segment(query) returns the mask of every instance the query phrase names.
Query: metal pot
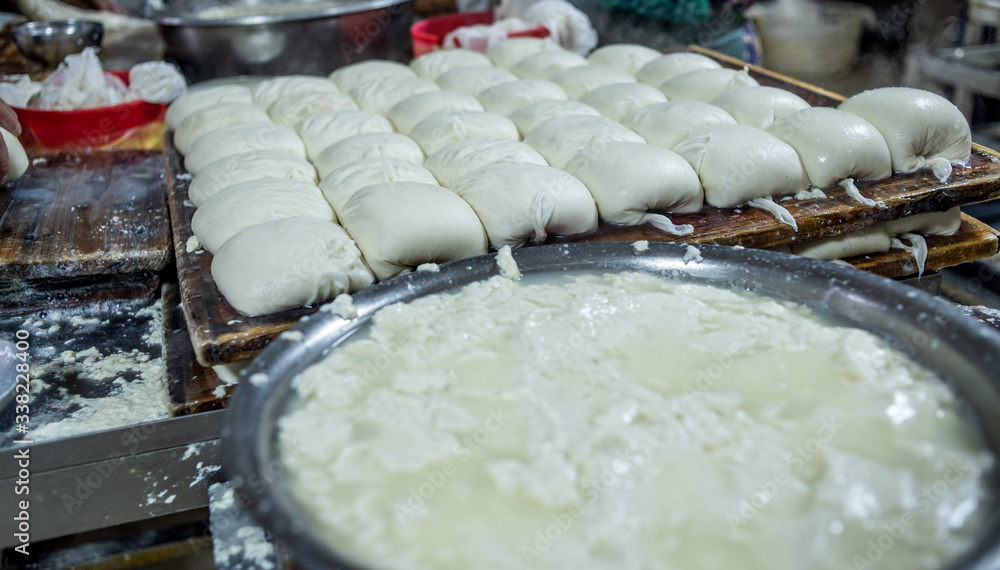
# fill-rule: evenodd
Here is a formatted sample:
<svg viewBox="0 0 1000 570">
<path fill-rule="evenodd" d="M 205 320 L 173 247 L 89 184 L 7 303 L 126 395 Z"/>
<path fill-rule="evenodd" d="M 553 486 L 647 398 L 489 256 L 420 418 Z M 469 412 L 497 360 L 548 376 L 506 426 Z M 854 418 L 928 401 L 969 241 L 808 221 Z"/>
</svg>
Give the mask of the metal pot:
<svg viewBox="0 0 1000 570">
<path fill-rule="evenodd" d="M 637 253 L 630 243 L 581 243 L 524 248 L 513 253 L 520 269 L 525 276 L 570 271 L 599 273 L 641 271 L 681 280 L 743 290 L 800 303 L 843 323 L 870 331 L 947 380 L 978 421 L 984 438 L 993 453 L 1000 455 L 1000 379 L 1000 334 L 930 295 L 897 282 L 840 265 L 775 252 L 699 244 L 703 262 L 685 262 L 686 244 L 651 243 L 647 252 Z M 242 504 L 248 499 L 250 512 L 288 548 L 298 564 L 305 568 L 356 568 L 338 557 L 308 526 L 306 517 L 286 486 L 277 441 L 277 422 L 293 392 L 291 380 L 368 322 L 372 315 L 382 307 L 461 287 L 497 274 L 496 257 L 488 255 L 442 265 L 439 273 L 415 272 L 357 292 L 353 299 L 359 317 L 349 320 L 321 310 L 293 329 L 303 333 L 302 339 L 278 337 L 245 370 L 228 408 L 224 432 L 225 465 Z M 1000 556 L 1000 513 L 992 503 L 979 546 L 951 566 L 948 570 L 991 570 Z M 992 488 L 998 489 L 998 473 L 993 473 Z M 267 374 L 264 382 L 253 374 Z"/>
<path fill-rule="evenodd" d="M 195 83 L 213 78 L 243 75 L 276 75 L 299 74 L 324 75 L 343 65 L 371 58 L 407 60 L 410 53 L 409 28 L 412 22 L 412 0 L 372 0 L 350 3 L 316 0 L 293 4 L 261 4 L 246 1 L 222 6 L 206 0 L 180 0 L 147 15 L 157 23 L 166 45 L 165 59 L 177 64 L 190 82 Z"/>
</svg>

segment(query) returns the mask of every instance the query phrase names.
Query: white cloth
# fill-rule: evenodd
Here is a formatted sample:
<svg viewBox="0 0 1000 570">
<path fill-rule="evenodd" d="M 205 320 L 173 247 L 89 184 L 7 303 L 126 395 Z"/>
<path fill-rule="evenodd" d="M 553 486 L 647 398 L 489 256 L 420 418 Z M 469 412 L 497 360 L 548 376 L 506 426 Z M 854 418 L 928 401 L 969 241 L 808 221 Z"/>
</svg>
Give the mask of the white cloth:
<svg viewBox="0 0 1000 570">
<path fill-rule="evenodd" d="M 105 74 L 94 48 L 88 47 L 81 53 L 68 56 L 64 60 L 43 84 L 36 103 L 37 108 L 52 110 L 68 110 L 117 105 L 125 101 L 128 90 L 123 81 L 113 76 Z"/>
<path fill-rule="evenodd" d="M 164 104 L 169 103 L 184 93 L 186 89 L 186 80 L 177 68 L 172 64 L 161 61 L 151 61 L 138 64 L 129 71 L 129 98 L 140 99 L 152 103 Z"/>
</svg>

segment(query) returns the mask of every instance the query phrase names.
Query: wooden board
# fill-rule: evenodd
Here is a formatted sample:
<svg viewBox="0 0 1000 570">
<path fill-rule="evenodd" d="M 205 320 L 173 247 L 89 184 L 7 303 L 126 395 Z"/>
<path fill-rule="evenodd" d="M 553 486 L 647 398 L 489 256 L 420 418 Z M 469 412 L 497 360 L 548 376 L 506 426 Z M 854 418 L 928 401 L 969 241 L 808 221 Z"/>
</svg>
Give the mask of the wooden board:
<svg viewBox="0 0 1000 570">
<path fill-rule="evenodd" d="M 681 238 L 664 233 L 648 225 L 631 227 L 603 224 L 595 234 L 550 239 L 548 243 L 603 241 L 679 241 L 763 248 L 859 230 L 887 220 L 1000 198 L 1000 156 L 992 150 L 976 145 L 969 163 L 957 167 L 948 183 L 942 184 L 929 173 L 897 175 L 885 181 L 858 184 L 862 193 L 885 204 L 885 208 L 867 207 L 847 197 L 841 187 L 826 190 L 827 198 L 781 202 L 796 218 L 800 230 L 796 233 L 766 212 L 752 208 L 726 209 L 707 207 L 694 214 L 670 215 L 675 222 L 695 225 L 695 234 Z M 195 354 L 203 365 L 223 364 L 252 358 L 271 340 L 316 308 L 305 307 L 262 317 L 243 317 L 224 300 L 211 276 L 211 253 L 186 252 L 186 242 L 193 235 L 190 224 L 195 207 L 187 200 L 190 177 L 182 168 L 182 157 L 168 139 L 164 145 L 167 156 L 167 184 L 181 297 Z M 928 259 L 927 270 L 968 262 L 996 252 L 997 236 L 966 220 L 971 226 L 955 237 L 927 240 L 934 248 Z M 897 250 L 855 261 L 870 271 L 894 278 L 915 273 L 915 267 L 906 274 L 908 254 Z M 833 105 L 839 99 L 833 94 L 781 78 L 770 72 L 751 70 L 761 83 L 775 85 L 803 94 L 813 105 Z M 736 65 L 713 53 L 726 64 Z"/>
<path fill-rule="evenodd" d="M 43 163 L 32 166 L 24 176 L 0 190 L 0 279 L 23 278 L 28 279 L 115 274 L 161 270 L 170 262 L 171 244 L 162 153 L 148 151 L 116 150 L 98 152 L 64 153 L 48 156 Z"/>
<path fill-rule="evenodd" d="M 223 384 L 212 369 L 201 365 L 196 358 L 180 303 L 180 293 L 177 283 L 165 283 L 162 289 L 163 331 L 163 357 L 169 383 L 171 417 L 209 411 L 224 407 L 230 390 L 224 388 L 225 392 L 220 394 L 217 390 Z"/>
</svg>

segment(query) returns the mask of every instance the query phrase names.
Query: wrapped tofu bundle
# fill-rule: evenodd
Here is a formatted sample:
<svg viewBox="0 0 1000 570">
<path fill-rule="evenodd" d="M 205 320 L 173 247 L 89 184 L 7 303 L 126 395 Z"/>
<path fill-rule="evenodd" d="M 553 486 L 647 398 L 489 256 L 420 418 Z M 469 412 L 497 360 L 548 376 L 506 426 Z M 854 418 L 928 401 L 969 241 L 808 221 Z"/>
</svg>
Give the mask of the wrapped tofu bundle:
<svg viewBox="0 0 1000 570">
<path fill-rule="evenodd" d="M 421 147 L 429 157 L 442 148 L 455 141 L 470 138 L 498 138 L 516 141 L 520 140 L 520 134 L 515 124 L 507 118 L 494 113 L 469 111 L 443 111 L 432 114 L 413 128 L 410 135 Z"/>
<path fill-rule="evenodd" d="M 888 221 L 884 224 L 887 232 L 892 236 L 912 233 L 936 236 L 952 236 L 958 232 L 962 223 L 960 207 L 955 207 L 943 212 L 935 212 L 906 216 L 902 218 Z"/>
<path fill-rule="evenodd" d="M 648 223 L 668 233 L 684 236 L 693 232 L 691 225 L 676 226 L 665 215 L 648 212 L 653 209 L 677 213 L 697 212 L 703 205 L 703 192 L 698 175 L 685 159 L 673 152 L 653 145 L 628 142 L 609 142 L 597 152 L 584 151 L 568 162 L 565 170 L 583 182 L 595 199 L 601 218 L 608 222 L 630 226 Z"/>
<path fill-rule="evenodd" d="M 524 139 L 524 143 L 532 147 L 547 160 L 551 166 L 562 169 L 569 160 L 585 149 L 596 146 L 601 147 L 607 143 L 616 141 L 645 143 L 642 137 L 620 124 L 600 116 L 574 115 L 563 115 L 549 120 L 530 132 Z"/>
<path fill-rule="evenodd" d="M 472 171 L 494 164 L 526 164 L 548 166 L 546 160 L 531 147 L 520 142 L 495 138 L 471 138 L 457 141 L 444 147 L 429 157 L 425 165 L 443 187 L 451 188 L 462 177 Z"/>
<path fill-rule="evenodd" d="M 818 188 L 824 188 L 836 184 L 842 185 L 851 197 L 868 206 L 875 206 L 876 202 L 862 195 L 854 183 L 854 179 L 875 180 L 889 177 L 892 173 L 890 152 L 883 137 L 873 125 L 853 114 L 831 108 L 818 107 L 805 109 L 778 119 L 766 131 L 790 145 L 798 152 L 812 185 Z"/>
<path fill-rule="evenodd" d="M 637 71 L 635 75 L 638 81 L 657 87 L 676 77 L 693 71 L 702 70 L 721 69 L 721 65 L 713 59 L 700 54 L 684 52 L 662 55 L 650 61 Z"/>
<path fill-rule="evenodd" d="M 494 86 L 517 81 L 518 77 L 504 69 L 493 66 L 473 66 L 454 69 L 443 74 L 435 80 L 441 89 L 473 96 L 477 96 L 480 92 Z"/>
<path fill-rule="evenodd" d="M 637 110 L 622 119 L 622 124 L 644 137 L 646 142 L 669 150 L 692 133 L 701 130 L 715 126 L 736 125 L 737 121 L 723 110 L 710 104 L 692 101 L 679 101 L 648 105 Z"/>
<path fill-rule="evenodd" d="M 809 187 L 808 178 L 799 156 L 791 146 L 770 134 L 755 128 L 738 125 L 718 126 L 695 132 L 675 146 L 673 150 L 688 161 L 698 174 L 703 186 L 707 204 L 722 208 L 735 207 L 745 203 L 768 210 L 785 223 L 797 229 L 794 219 L 785 209 L 775 203 L 771 198 L 792 195 Z"/>
<path fill-rule="evenodd" d="M 192 88 L 172 102 L 168 107 L 165 117 L 165 121 L 167 129 L 175 129 L 189 115 L 199 110 L 223 103 L 238 103 L 253 104 L 253 97 L 249 88 L 241 85 L 221 85 L 212 87 L 200 87 Z"/>
<path fill-rule="evenodd" d="M 422 165 L 425 160 L 425 155 L 419 145 L 412 138 L 396 133 L 364 133 L 348 137 L 328 147 L 312 161 L 321 179 L 342 166 L 357 160 L 375 158 L 398 158 L 416 165 Z"/>
<path fill-rule="evenodd" d="M 264 178 L 277 178 L 304 181 L 314 184 L 318 182 L 317 174 L 313 165 L 301 158 L 286 153 L 273 151 L 252 151 L 228 156 L 207 165 L 192 180 L 188 190 L 189 198 L 195 206 L 200 207 L 213 195 L 225 188 L 233 185 Z"/>
<path fill-rule="evenodd" d="M 566 69 L 587 65 L 587 61 L 582 56 L 566 50 L 546 51 L 529 56 L 521 60 L 509 70 L 514 74 L 522 79 L 551 79 Z"/>
<path fill-rule="evenodd" d="M 724 69 L 714 69 L 694 71 L 675 77 L 660 85 L 659 89 L 667 96 L 670 101 L 680 101 L 684 100 L 706 102 L 712 101 L 728 90 L 751 86 L 758 86 L 758 82 L 749 75 L 748 68 L 740 70 Z"/>
<path fill-rule="evenodd" d="M 311 92 L 321 92 L 340 93 L 339 89 L 334 83 L 323 77 L 307 75 L 290 75 L 275 77 L 262 81 L 251 89 L 254 103 L 266 109 L 283 96 L 294 93 Z"/>
<path fill-rule="evenodd" d="M 192 231 L 207 251 L 214 253 L 231 237 L 243 230 L 273 220 L 297 216 L 310 217 L 333 222 L 337 221 L 335 214 L 318 187 L 310 182 L 277 178 L 264 178 L 230 186 L 213 195 L 195 211 L 191 223 Z"/>
<path fill-rule="evenodd" d="M 443 111 L 485 111 L 484 107 L 475 97 L 460 93 L 445 91 L 435 91 L 413 95 L 401 101 L 392 107 L 386 116 L 393 124 L 399 133 L 408 135 L 417 124 L 436 112 Z"/>
<path fill-rule="evenodd" d="M 632 83 L 636 81 L 632 75 L 613 67 L 589 64 L 567 69 L 554 76 L 551 80 L 560 85 L 570 99 L 576 100 L 596 88 L 621 83 Z"/>
<path fill-rule="evenodd" d="M 519 247 L 528 242 L 543 243 L 550 235 L 577 235 L 596 231 L 598 224 L 597 208 L 586 186 L 570 174 L 554 168 L 532 164 L 508 164 L 488 165 L 470 172 L 459 179 L 450 189 L 471 205 L 485 228 L 490 245 L 498 249 L 504 246 Z"/>
<path fill-rule="evenodd" d="M 239 232 L 224 243 L 214 255 L 211 268 L 212 275 L 224 297 L 239 313 L 252 316 L 268 314 L 305 305 L 311 305 L 370 286 L 374 278 L 353 241 L 344 229 L 333 222 L 310 217 L 289 217 L 263 223 Z"/>
<path fill-rule="evenodd" d="M 386 60 L 368 60 L 347 65 L 337 69 L 328 76 L 331 81 L 336 84 L 342 92 L 347 93 L 361 84 L 384 77 L 416 77 L 414 71 L 408 66 L 398 62 Z"/>
<path fill-rule="evenodd" d="M 270 122 L 271 118 L 265 109 L 252 104 L 240 103 L 221 103 L 213 106 L 201 109 L 187 116 L 177 127 L 173 136 L 174 145 L 183 154 L 187 154 L 194 142 L 210 132 L 229 126 L 243 123 L 258 122 Z"/>
<path fill-rule="evenodd" d="M 666 103 L 667 99 L 663 93 L 652 86 L 643 83 L 633 82 L 608 85 L 594 89 L 579 98 L 579 102 L 583 103 L 592 107 L 602 115 L 614 121 L 621 121 L 630 114 L 639 109 L 653 104 Z"/>
<path fill-rule="evenodd" d="M 371 269 L 379 280 L 388 279 L 426 263 L 441 263 L 485 254 L 487 250 L 487 238 L 482 224 L 470 205 L 453 192 L 440 186 L 415 182 L 390 182 L 367 186 L 357 191 L 339 212 L 344 226 L 354 239 Z"/>
<path fill-rule="evenodd" d="M 509 117 L 514 111 L 530 104 L 540 101 L 564 101 L 568 99 L 565 90 L 554 82 L 547 80 L 519 80 L 489 88 L 480 92 L 477 97 L 487 111 Z"/>
<path fill-rule="evenodd" d="M 375 113 L 363 111 L 338 111 L 318 114 L 307 117 L 295 125 L 295 130 L 300 136 L 305 145 L 308 157 L 312 160 L 318 157 L 323 150 L 341 140 L 357 134 L 377 132 L 389 133 L 394 131 L 392 124 L 384 117 Z"/>
<path fill-rule="evenodd" d="M 593 108 L 580 102 L 572 101 L 554 100 L 550 101 L 539 101 L 522 107 L 510 114 L 509 118 L 513 121 L 524 137 L 541 125 L 556 117 L 568 115 L 580 115 L 598 117 L 602 115 Z"/>
<path fill-rule="evenodd" d="M 637 44 L 621 43 L 606 45 L 596 49 L 586 57 L 589 64 L 596 65 L 602 65 L 616 68 L 634 76 L 641 68 L 653 60 L 663 56 L 661 52 L 649 47 Z"/>
<path fill-rule="evenodd" d="M 354 87 L 350 92 L 351 97 L 356 101 L 361 110 L 381 115 L 385 115 L 398 103 L 416 94 L 440 91 L 440 86 L 428 79 L 398 76 L 375 79 Z"/>
<path fill-rule="evenodd" d="M 740 124 L 766 130 L 773 122 L 783 117 L 810 107 L 804 99 L 786 90 L 767 86 L 750 86 L 727 90 L 710 102 L 721 108 L 731 115 Z"/>
<path fill-rule="evenodd" d="M 508 70 L 520 61 L 528 56 L 547 51 L 563 51 L 562 46 L 548 39 L 525 37 L 523 38 L 509 38 L 490 47 L 487 52 L 488 58 L 498 67 Z"/>
<path fill-rule="evenodd" d="M 325 112 L 344 111 L 355 111 L 359 110 L 357 103 L 348 95 L 344 93 L 306 91 L 305 92 L 283 95 L 279 98 L 269 107 L 268 112 L 273 121 L 290 126 L 294 125 L 309 116 Z"/>
<path fill-rule="evenodd" d="M 126 102 L 129 98 L 129 89 L 122 80 L 116 76 L 105 74 L 95 48 L 87 47 L 80 53 L 69 55 L 58 66 L 44 82 L 30 104 L 33 108 L 49 110 L 71 110 L 113 106 Z"/>
<path fill-rule="evenodd" d="M 436 51 L 419 56 L 410 63 L 410 67 L 418 77 L 434 81 L 443 74 L 456 68 L 476 66 L 489 66 L 493 64 L 488 57 L 481 53 L 464 49 L 449 49 Z"/>
<path fill-rule="evenodd" d="M 184 161 L 185 169 L 192 174 L 197 175 L 208 165 L 218 160 L 234 155 L 251 152 L 276 151 L 302 159 L 306 158 L 306 148 L 302 139 L 294 129 L 271 122 L 253 122 L 233 125 L 211 132 L 197 140 L 192 146 Z"/>
<path fill-rule="evenodd" d="M 971 132 L 968 122 L 958 108 L 946 99 L 933 93 L 917 89 L 894 87 L 869 90 L 854 96 L 842 103 L 838 108 L 861 117 L 876 127 L 880 131 L 889 147 L 895 171 L 907 173 L 929 168 L 938 179 L 944 182 L 950 177 L 953 165 L 968 160 L 971 154 Z"/>
<path fill-rule="evenodd" d="M 404 181 L 428 184 L 438 184 L 437 180 L 425 167 L 413 164 L 402 159 L 389 157 L 383 158 L 361 159 L 345 165 L 335 170 L 323 178 L 319 186 L 325 197 L 339 217 L 348 200 L 360 189 L 369 185 Z"/>
<path fill-rule="evenodd" d="M 856 256 L 889 251 L 891 244 L 891 239 L 884 226 L 880 224 L 859 231 L 838 235 L 820 238 L 800 243 L 793 243 L 790 247 L 791 253 L 810 258 L 826 260 L 833 260 Z"/>
</svg>

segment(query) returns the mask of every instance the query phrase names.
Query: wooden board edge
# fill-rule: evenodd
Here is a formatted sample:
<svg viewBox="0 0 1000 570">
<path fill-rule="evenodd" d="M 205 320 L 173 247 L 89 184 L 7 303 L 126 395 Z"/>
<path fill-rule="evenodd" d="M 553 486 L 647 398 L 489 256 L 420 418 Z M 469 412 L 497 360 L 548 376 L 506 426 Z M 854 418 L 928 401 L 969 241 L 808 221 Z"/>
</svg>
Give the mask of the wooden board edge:
<svg viewBox="0 0 1000 570">
<path fill-rule="evenodd" d="M 739 59 L 708 48 L 692 44 L 687 47 L 688 50 L 694 52 L 740 67 L 746 67 L 753 72 L 770 77 L 774 79 L 788 83 L 840 102 L 845 101 L 846 97 L 840 94 L 826 90 L 817 86 L 756 65 L 751 64 Z"/>
</svg>

